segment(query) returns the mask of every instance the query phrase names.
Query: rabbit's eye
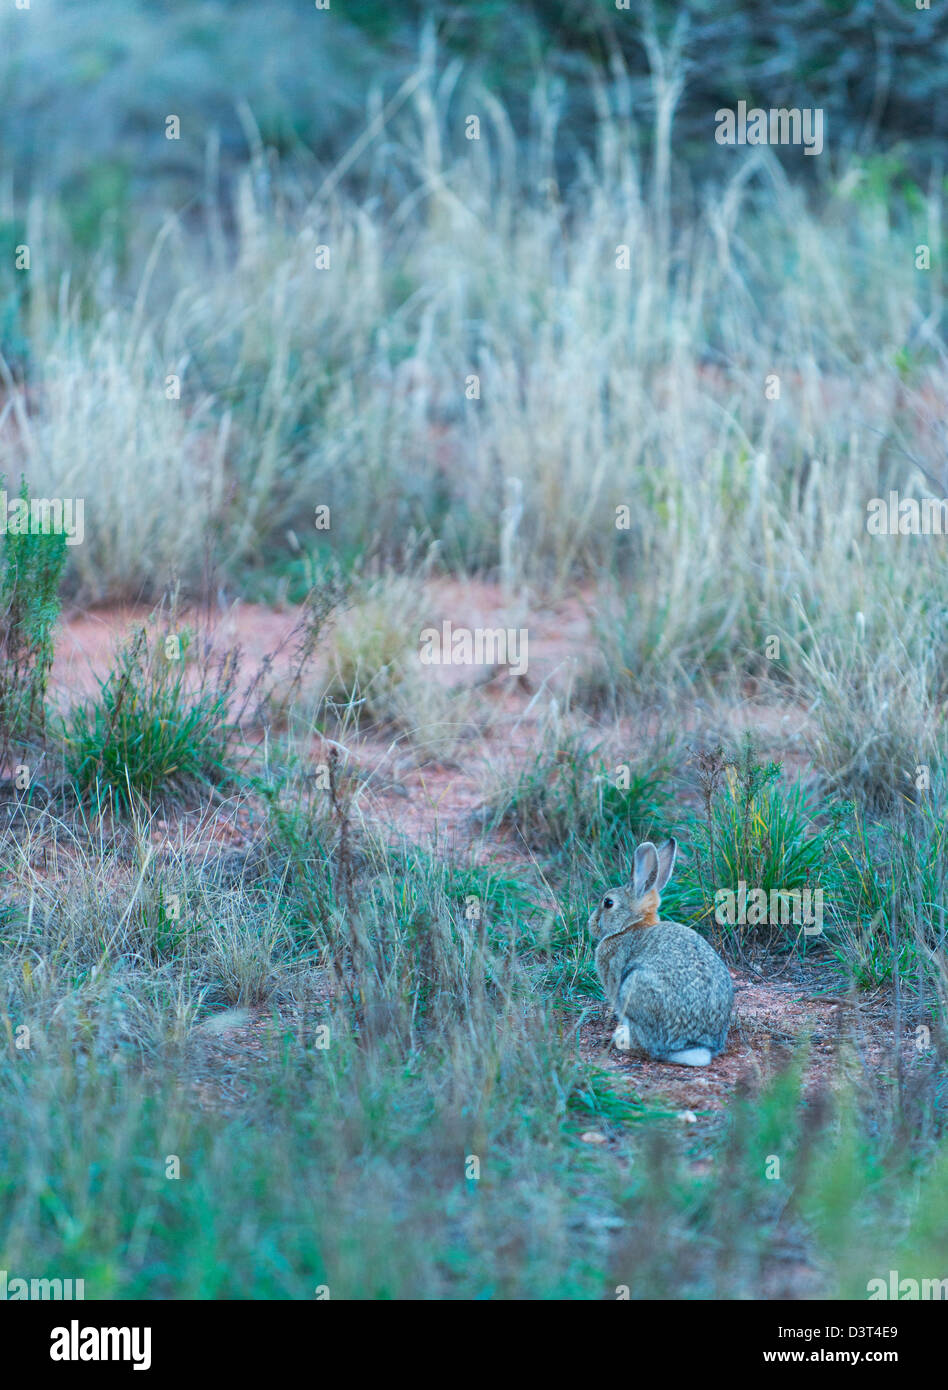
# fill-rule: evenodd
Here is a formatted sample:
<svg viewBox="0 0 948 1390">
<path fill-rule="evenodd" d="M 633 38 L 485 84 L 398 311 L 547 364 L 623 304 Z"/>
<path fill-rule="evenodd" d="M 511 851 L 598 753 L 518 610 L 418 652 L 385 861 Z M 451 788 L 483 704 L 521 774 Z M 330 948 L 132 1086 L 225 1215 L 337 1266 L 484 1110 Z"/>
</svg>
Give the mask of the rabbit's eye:
<svg viewBox="0 0 948 1390">
<path fill-rule="evenodd" d="M 603 907 L 607 909 L 614 907 L 614 900 L 610 897 L 606 897 L 603 901 Z"/>
</svg>

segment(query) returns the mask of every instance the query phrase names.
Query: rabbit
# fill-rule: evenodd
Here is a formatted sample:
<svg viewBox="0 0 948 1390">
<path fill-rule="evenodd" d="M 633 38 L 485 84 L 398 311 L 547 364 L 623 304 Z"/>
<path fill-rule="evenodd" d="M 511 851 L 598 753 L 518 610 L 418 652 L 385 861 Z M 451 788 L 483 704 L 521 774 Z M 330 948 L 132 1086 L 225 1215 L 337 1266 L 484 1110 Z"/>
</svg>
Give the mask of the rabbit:
<svg viewBox="0 0 948 1390">
<path fill-rule="evenodd" d="M 656 1060 L 704 1067 L 725 1047 L 733 1003 L 733 983 L 724 961 L 705 939 L 688 927 L 659 920 L 660 894 L 671 877 L 677 851 L 677 841 L 672 837 L 657 847 L 651 842 L 642 842 L 635 851 L 632 883 L 607 891 L 589 918 L 589 931 L 597 941 L 594 960 L 607 998 L 614 1006 L 619 1022 L 612 1040 L 623 1051 L 634 1045 Z"/>
</svg>

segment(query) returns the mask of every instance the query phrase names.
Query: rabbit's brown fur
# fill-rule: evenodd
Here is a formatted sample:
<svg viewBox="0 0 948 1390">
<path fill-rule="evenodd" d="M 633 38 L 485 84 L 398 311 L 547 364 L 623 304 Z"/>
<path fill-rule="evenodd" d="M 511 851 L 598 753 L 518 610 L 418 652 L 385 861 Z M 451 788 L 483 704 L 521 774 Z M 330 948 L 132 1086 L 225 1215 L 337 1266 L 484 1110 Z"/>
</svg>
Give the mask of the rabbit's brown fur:
<svg viewBox="0 0 948 1390">
<path fill-rule="evenodd" d="M 686 926 L 659 921 L 660 894 L 671 876 L 678 844 L 671 838 L 658 848 L 646 841 L 636 849 L 633 883 L 607 892 L 588 920 L 591 933 L 599 939 L 594 958 L 604 989 L 620 1021 L 614 1037 L 620 1046 L 637 1046 L 654 1058 L 702 1066 L 725 1047 L 733 1000 L 733 986 L 726 965 L 706 940 Z"/>
</svg>

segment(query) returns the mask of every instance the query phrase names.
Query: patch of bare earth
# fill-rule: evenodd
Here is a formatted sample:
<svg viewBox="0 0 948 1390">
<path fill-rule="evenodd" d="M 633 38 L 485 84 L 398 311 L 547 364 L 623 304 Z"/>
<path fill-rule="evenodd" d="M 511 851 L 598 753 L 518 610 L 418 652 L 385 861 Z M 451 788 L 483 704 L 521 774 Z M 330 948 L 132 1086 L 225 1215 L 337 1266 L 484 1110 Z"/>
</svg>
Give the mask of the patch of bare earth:
<svg viewBox="0 0 948 1390">
<path fill-rule="evenodd" d="M 605 1003 L 595 1016 L 584 1023 L 579 1037 L 582 1056 L 618 1077 L 631 1093 L 650 1107 L 667 1108 L 686 1123 L 699 1125 L 713 1118 L 737 1091 L 754 1093 L 785 1068 L 803 1043 L 807 1048 L 803 1087 L 808 1094 L 833 1089 L 847 1079 L 858 1082 L 867 1071 L 878 1076 L 893 1067 L 893 1024 L 888 993 L 881 991 L 865 996 L 847 992 L 831 961 L 807 965 L 798 962 L 791 979 L 770 978 L 731 969 L 735 992 L 734 1009 L 727 1048 L 706 1067 L 697 1068 L 658 1062 L 634 1052 L 621 1052 L 611 1044 L 615 1018 Z M 903 1062 L 910 1067 L 917 1055 L 907 1029 L 903 1029 Z"/>
</svg>

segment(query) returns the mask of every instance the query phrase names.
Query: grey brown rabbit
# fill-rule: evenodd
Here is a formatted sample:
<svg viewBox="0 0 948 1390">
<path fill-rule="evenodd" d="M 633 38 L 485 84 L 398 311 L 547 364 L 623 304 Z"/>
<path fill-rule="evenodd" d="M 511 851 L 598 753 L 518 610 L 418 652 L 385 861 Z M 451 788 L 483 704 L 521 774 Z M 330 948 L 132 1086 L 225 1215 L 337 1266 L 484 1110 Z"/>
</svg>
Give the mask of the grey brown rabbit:
<svg viewBox="0 0 948 1390">
<path fill-rule="evenodd" d="M 635 849 L 633 883 L 607 891 L 589 918 L 589 930 L 598 940 L 594 960 L 607 998 L 614 1006 L 619 1022 L 612 1039 L 621 1048 L 638 1047 L 657 1060 L 695 1066 L 706 1065 L 725 1047 L 733 1001 L 733 985 L 726 964 L 706 940 L 688 927 L 659 920 L 660 895 L 671 877 L 678 843 L 670 838 L 657 847 L 645 841 Z"/>
</svg>

